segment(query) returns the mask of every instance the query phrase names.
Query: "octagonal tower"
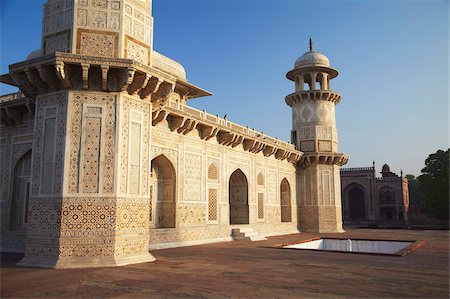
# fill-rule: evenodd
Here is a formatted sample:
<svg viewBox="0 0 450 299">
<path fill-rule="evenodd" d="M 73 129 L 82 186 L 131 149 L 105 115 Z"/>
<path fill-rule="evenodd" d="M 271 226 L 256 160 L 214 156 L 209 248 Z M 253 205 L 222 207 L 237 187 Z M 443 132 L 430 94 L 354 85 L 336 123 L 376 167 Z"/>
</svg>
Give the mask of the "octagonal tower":
<svg viewBox="0 0 450 299">
<path fill-rule="evenodd" d="M 45 55 L 57 52 L 65 52 L 91 56 L 117 58 L 129 58 L 145 65 L 151 65 L 153 26 L 153 20 L 151 12 L 151 0 L 69 0 L 65 1 L 57 0 L 49 0 L 44 6 L 43 30 L 41 54 Z"/>
<path fill-rule="evenodd" d="M 287 73 L 287 78 L 295 82 L 295 92 L 285 97 L 285 101 L 292 109 L 292 125 L 291 140 L 304 155 L 298 164 L 297 178 L 300 195 L 300 225 L 302 230 L 321 232 L 343 232 L 342 221 L 340 183 L 340 167 L 348 162 L 348 156 L 338 152 L 338 137 L 335 118 L 335 107 L 339 102 L 341 97 L 339 93 L 330 90 L 330 80 L 338 75 L 337 70 L 331 68 L 328 58 L 324 55 L 313 50 L 311 38 L 309 51 L 295 61 L 294 69 Z"/>
<path fill-rule="evenodd" d="M 30 54 L 26 60 L 9 66 L 9 73 L 0 77 L 1 82 L 17 86 L 30 100 L 29 109 L 35 113 L 34 136 L 25 256 L 19 264 L 27 266 L 63 268 L 113 266 L 154 261 L 154 257 L 149 253 L 149 216 L 152 203 L 149 181 L 151 165 L 150 159 L 152 122 L 160 108 L 170 99 L 184 105 L 187 99 L 208 95 L 209 93 L 187 82 L 184 68 L 178 63 L 152 50 L 153 21 L 151 14 L 151 0 L 49 0 L 44 6 L 42 45 L 40 49 Z"/>
</svg>

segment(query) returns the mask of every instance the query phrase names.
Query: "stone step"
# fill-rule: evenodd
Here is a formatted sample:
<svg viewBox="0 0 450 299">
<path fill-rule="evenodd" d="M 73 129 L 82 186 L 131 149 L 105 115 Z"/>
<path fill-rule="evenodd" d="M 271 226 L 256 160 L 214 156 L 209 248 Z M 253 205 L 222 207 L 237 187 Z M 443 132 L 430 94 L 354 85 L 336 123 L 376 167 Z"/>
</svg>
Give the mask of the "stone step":
<svg viewBox="0 0 450 299">
<path fill-rule="evenodd" d="M 267 240 L 267 238 L 263 235 L 258 235 L 254 236 L 251 236 L 250 239 L 252 241 L 258 241 Z"/>
<path fill-rule="evenodd" d="M 245 228 L 236 228 L 232 229 L 232 234 L 231 234 L 234 240 L 244 241 L 256 241 L 267 240 L 266 236 L 261 235 L 256 231 L 252 228 L 247 227 Z"/>
<path fill-rule="evenodd" d="M 245 233 L 249 232 L 253 232 L 255 230 L 251 227 L 246 227 L 242 228 L 238 228 L 239 231 Z"/>
</svg>

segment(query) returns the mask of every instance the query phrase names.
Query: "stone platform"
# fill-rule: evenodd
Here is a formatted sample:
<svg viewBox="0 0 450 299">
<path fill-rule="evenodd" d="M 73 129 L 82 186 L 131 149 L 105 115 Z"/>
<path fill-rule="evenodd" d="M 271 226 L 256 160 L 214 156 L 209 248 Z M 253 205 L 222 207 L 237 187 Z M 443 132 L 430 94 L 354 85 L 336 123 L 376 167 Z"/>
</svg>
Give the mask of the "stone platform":
<svg viewBox="0 0 450 299">
<path fill-rule="evenodd" d="M 1 298 L 26 297 L 69 298 L 77 297 L 166 298 L 197 298 L 201 297 L 216 298 L 230 297 L 261 298 L 319 297 L 328 298 L 332 297 L 449 298 L 449 231 L 384 230 L 354 229 L 342 234 L 323 234 L 303 233 L 269 238 L 265 241 L 253 242 L 230 242 L 188 247 L 157 250 L 151 252 L 157 258 L 157 262 L 111 268 L 71 269 L 66 270 L 23 268 L 13 266 L 22 256 L 11 254 L 2 254 L 1 263 Z M 272 248 L 275 244 L 298 241 L 318 237 L 333 237 L 399 240 L 422 240 L 426 242 L 425 246 L 403 257 L 329 252 L 297 251 Z"/>
</svg>

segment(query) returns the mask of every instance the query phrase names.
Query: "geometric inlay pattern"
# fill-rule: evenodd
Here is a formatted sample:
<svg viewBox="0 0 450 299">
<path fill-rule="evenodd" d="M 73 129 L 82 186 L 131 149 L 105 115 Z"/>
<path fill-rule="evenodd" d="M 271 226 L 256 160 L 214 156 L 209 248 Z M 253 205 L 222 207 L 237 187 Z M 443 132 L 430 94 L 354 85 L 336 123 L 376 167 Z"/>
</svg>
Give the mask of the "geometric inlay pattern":
<svg viewBox="0 0 450 299">
<path fill-rule="evenodd" d="M 258 219 L 264 219 L 264 194 L 262 193 L 258 193 Z"/>
<path fill-rule="evenodd" d="M 128 193 L 129 179 L 129 174 L 131 171 L 132 165 L 142 165 L 142 173 L 140 177 L 142 184 L 142 188 L 140 188 L 140 194 L 144 195 L 148 194 L 149 167 L 149 135 L 150 129 L 148 121 L 144 121 L 140 129 L 141 133 L 139 134 L 142 140 L 139 143 L 142 149 L 142 153 L 138 155 L 133 155 L 129 162 L 129 156 L 131 149 L 131 143 L 136 145 L 138 136 L 136 135 L 130 136 L 131 130 L 130 114 L 135 114 L 134 111 L 140 111 L 142 114 L 142 119 L 147 120 L 151 118 L 150 104 L 129 97 L 123 96 L 122 101 L 121 116 L 122 118 L 120 158 L 120 192 L 124 194 Z M 135 160 L 137 156 L 141 163 Z M 135 187 L 130 189 L 135 191 Z M 141 126 L 136 124 L 135 122 L 135 126 Z"/>
<path fill-rule="evenodd" d="M 81 182 L 80 182 L 82 193 L 98 193 L 99 191 L 98 187 L 99 183 L 100 159 L 101 135 L 101 125 L 102 119 L 98 117 L 90 117 L 86 118 L 85 125 L 85 132 L 84 145 L 82 169 L 83 169 Z"/>
<path fill-rule="evenodd" d="M 115 48 L 116 36 L 107 34 L 80 32 L 80 46 L 79 53 L 83 55 L 95 56 L 106 57 L 114 57 L 115 52 Z"/>
<path fill-rule="evenodd" d="M 211 187 L 208 191 L 208 220 L 211 221 L 216 221 L 218 220 L 217 213 L 218 204 L 217 203 L 217 189 L 213 189 Z"/>
<path fill-rule="evenodd" d="M 185 153 L 185 179 L 184 188 L 185 186 L 184 195 L 184 201 L 201 201 L 201 187 L 202 161 L 202 156 L 197 154 Z"/>
<path fill-rule="evenodd" d="M 71 104 L 72 118 L 68 125 L 71 129 L 70 143 L 69 147 L 70 151 L 68 185 L 68 191 L 77 193 L 82 190 L 91 193 L 112 193 L 114 189 L 114 169 L 115 149 L 116 95 L 99 95 L 74 92 Z M 94 109 L 90 107 L 83 109 L 84 104 L 94 104 L 101 105 L 105 109 L 95 108 L 103 114 L 101 114 L 104 121 L 102 129 L 101 118 L 90 117 L 86 117 Z M 83 163 L 79 162 L 82 147 L 85 155 Z M 98 179 L 101 172 L 103 175 L 102 180 Z M 103 186 L 97 186 L 100 180 Z M 81 189 L 80 183 L 84 184 Z M 84 119 L 84 127 L 82 121 L 83 117 Z M 84 140 L 82 145 L 82 135 Z M 103 163 L 98 162 L 103 159 Z M 82 167 L 87 165 L 87 169 Z M 83 182 L 79 181 L 83 178 Z"/>
</svg>

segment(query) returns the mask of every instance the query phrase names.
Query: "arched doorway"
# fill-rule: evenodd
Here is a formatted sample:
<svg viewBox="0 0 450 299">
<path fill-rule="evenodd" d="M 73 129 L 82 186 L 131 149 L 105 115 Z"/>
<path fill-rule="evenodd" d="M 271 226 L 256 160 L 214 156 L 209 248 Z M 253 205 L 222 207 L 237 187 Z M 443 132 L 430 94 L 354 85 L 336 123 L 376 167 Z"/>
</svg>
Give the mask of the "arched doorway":
<svg viewBox="0 0 450 299">
<path fill-rule="evenodd" d="M 13 185 L 11 202 L 10 206 L 9 229 L 21 229 L 27 222 L 28 204 L 30 189 L 31 158 L 31 151 L 27 151 L 17 162 L 14 171 Z"/>
<path fill-rule="evenodd" d="M 229 182 L 229 193 L 230 215 L 230 224 L 249 224 L 249 217 L 248 194 L 248 184 L 247 179 L 244 173 L 239 169 L 238 169 L 232 173 Z"/>
<path fill-rule="evenodd" d="M 164 155 L 160 155 L 152 160 L 151 164 L 152 166 L 152 178 L 154 182 L 154 188 L 155 212 L 154 210 L 155 224 L 155 228 L 174 228 L 176 215 L 175 211 L 176 207 L 175 199 L 176 189 L 176 175 L 175 170 L 172 164 Z"/>
<path fill-rule="evenodd" d="M 365 197 L 364 192 L 361 188 L 357 187 L 353 187 L 349 192 L 349 208 L 350 220 L 357 220 L 364 219 L 365 217 Z"/>
<path fill-rule="evenodd" d="M 289 183 L 286 178 L 284 178 L 281 183 L 280 188 L 280 194 L 281 214 L 281 222 L 290 222 L 292 221 L 291 206 L 291 196 L 290 187 Z"/>
</svg>

